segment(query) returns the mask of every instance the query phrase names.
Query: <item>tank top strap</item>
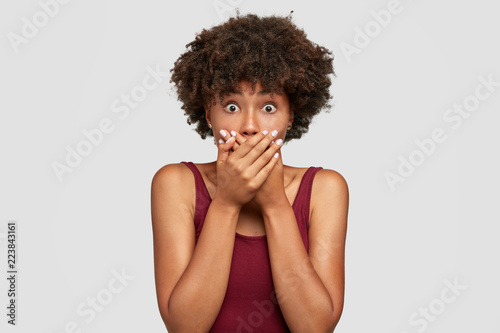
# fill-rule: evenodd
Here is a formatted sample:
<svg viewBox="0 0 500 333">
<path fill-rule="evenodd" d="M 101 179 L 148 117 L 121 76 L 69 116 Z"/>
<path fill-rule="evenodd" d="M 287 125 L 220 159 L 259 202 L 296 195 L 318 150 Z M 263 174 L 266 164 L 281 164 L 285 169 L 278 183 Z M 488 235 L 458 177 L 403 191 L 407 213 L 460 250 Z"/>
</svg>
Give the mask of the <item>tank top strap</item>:
<svg viewBox="0 0 500 333">
<path fill-rule="evenodd" d="M 311 167 L 304 173 L 292 207 L 295 214 L 298 226 L 306 249 L 308 249 L 308 239 L 307 235 L 309 224 L 310 202 L 313 181 L 316 174 L 323 167 Z M 195 205 L 194 222 L 196 230 L 196 240 L 201 232 L 203 226 L 204 220 L 211 202 L 211 198 L 200 171 L 193 162 L 181 162 L 186 165 L 192 172 L 195 180 L 196 194 Z"/>
<path fill-rule="evenodd" d="M 186 165 L 192 172 L 195 179 L 196 194 L 195 205 L 194 222 L 196 230 L 196 240 L 201 232 L 204 220 L 207 213 L 211 200 L 209 193 L 202 176 L 201 173 L 194 163 L 188 162 L 183 161 L 182 163 Z"/>
<path fill-rule="evenodd" d="M 310 203 L 312 188 L 313 181 L 316 174 L 323 167 L 309 167 L 303 176 L 292 207 L 296 216 L 297 222 L 306 250 L 308 250 L 308 231 L 309 223 L 310 207 Z"/>
</svg>

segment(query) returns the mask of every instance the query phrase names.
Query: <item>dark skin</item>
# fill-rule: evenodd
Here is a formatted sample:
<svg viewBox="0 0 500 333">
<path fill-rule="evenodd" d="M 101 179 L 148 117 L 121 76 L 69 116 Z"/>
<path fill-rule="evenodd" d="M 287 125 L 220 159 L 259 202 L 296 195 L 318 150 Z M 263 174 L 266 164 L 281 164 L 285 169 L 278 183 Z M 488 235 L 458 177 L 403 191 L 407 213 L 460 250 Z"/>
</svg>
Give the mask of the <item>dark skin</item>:
<svg viewBox="0 0 500 333">
<path fill-rule="evenodd" d="M 314 328 L 314 331 L 323 331 L 322 325 L 328 326 L 329 319 L 335 322 L 335 317 L 338 309 L 334 310 L 334 304 L 339 307 L 338 303 L 333 301 L 325 285 L 313 266 L 314 258 L 310 258 L 304 247 L 297 227 L 296 220 L 285 190 L 285 176 L 285 167 L 290 174 L 290 168 L 283 165 L 282 156 L 280 148 L 277 162 L 266 179 L 250 201 L 242 209 L 254 216 L 262 216 L 265 232 L 267 236 L 274 282 L 277 290 L 281 290 L 281 297 L 280 306 L 287 321 L 296 321 L 296 328 L 303 327 L 304 331 Z M 257 130 L 271 131 L 272 126 L 277 129 L 277 134 L 269 148 L 273 149 L 275 145 L 284 139 L 287 127 L 292 126 L 294 116 L 290 114 L 287 95 L 283 93 L 279 95 L 271 94 L 265 94 L 262 100 L 257 96 L 263 89 L 259 84 L 252 90 L 249 83 L 242 83 L 243 96 L 227 96 L 222 105 L 228 103 L 223 110 L 227 110 L 227 105 L 234 107 L 237 113 L 236 119 L 230 117 L 230 124 L 226 122 L 224 116 L 215 118 L 225 125 L 236 125 L 237 131 L 232 131 L 234 139 L 229 138 L 227 142 L 231 146 L 229 156 L 239 157 L 238 151 L 243 147 L 247 151 L 246 141 L 258 135 Z M 300 311 L 307 311 L 323 302 L 322 308 L 332 308 L 331 317 L 326 313 L 322 323 L 317 326 L 312 326 L 306 321 L 298 321 Z M 313 285 L 295 294 L 291 292 L 302 279 Z M 276 117 L 271 118 L 261 111 L 266 109 L 266 103 L 272 103 L 276 106 L 276 110 L 270 109 Z M 309 298 L 311 302 L 298 311 L 297 303 Z M 301 261 L 300 272 L 293 268 Z M 287 231 L 289 232 L 289 239 L 280 236 Z M 289 262 L 283 266 L 283 257 L 288 257 Z M 213 115 L 208 114 L 207 120 L 214 119 Z M 312 228 L 311 236 L 315 234 L 315 228 Z M 312 239 L 312 249 L 314 252 L 314 239 Z M 255 155 L 259 154 L 262 150 L 256 150 Z M 234 106 L 230 103 L 234 101 L 238 102 Z M 228 130 L 222 129 L 227 132 L 225 138 L 228 138 Z M 319 178 L 326 176 L 320 173 Z M 343 178 L 336 181 L 342 183 Z M 215 131 L 220 127 L 214 126 Z M 319 231 L 326 232 L 326 228 Z"/>
<path fill-rule="evenodd" d="M 195 245 L 192 219 L 194 210 L 194 186 L 192 174 L 185 166 L 170 165 L 159 171 L 153 180 L 152 197 L 153 226 L 155 241 L 155 270 L 160 311 L 170 332 L 207 332 L 217 316 L 225 294 L 230 268 L 235 232 L 247 234 L 266 233 L 275 289 L 282 313 L 292 332 L 332 332 L 342 313 L 344 289 L 344 254 L 348 199 L 348 191 L 344 178 L 334 171 L 325 169 L 318 171 L 313 182 L 308 235 L 309 251 L 305 249 L 291 204 L 297 192 L 298 184 L 306 168 L 295 168 L 283 165 L 278 139 L 283 139 L 291 119 L 285 95 L 260 94 L 257 86 L 255 95 L 246 90 L 229 97 L 225 104 L 207 112 L 207 120 L 213 127 L 216 141 L 222 139 L 221 129 L 226 139 L 219 143 L 217 161 L 199 166 L 212 198 L 200 237 Z M 235 134 L 234 138 L 229 136 L 232 130 Z M 277 129 L 276 136 L 271 135 Z"/>
<path fill-rule="evenodd" d="M 281 155 L 281 150 L 277 150 L 278 155 L 276 163 L 262 185 L 250 201 L 251 202 L 248 203 L 261 209 L 266 207 L 266 205 L 271 206 L 273 205 L 273 201 L 277 199 L 281 196 L 281 200 L 286 194 L 284 190 L 285 186 L 284 181 L 284 167 Z M 230 155 L 240 147 L 246 140 L 243 136 L 236 132 L 235 141 L 228 155 Z M 270 144 L 267 149 L 274 144 L 274 139 Z M 283 191 L 279 190 L 283 189 Z"/>
</svg>

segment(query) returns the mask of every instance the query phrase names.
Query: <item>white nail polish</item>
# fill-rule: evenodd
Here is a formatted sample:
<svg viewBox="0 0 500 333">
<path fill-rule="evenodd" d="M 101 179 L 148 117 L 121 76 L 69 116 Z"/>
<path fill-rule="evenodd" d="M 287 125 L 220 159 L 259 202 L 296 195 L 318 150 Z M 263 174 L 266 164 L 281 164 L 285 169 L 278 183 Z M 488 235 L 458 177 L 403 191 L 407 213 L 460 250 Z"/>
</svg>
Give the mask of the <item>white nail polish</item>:
<svg viewBox="0 0 500 333">
<path fill-rule="evenodd" d="M 275 130 L 271 133 L 273 137 L 276 137 L 278 133 L 278 132 L 279 131 Z"/>
<path fill-rule="evenodd" d="M 225 142 L 223 141 L 225 140 L 221 139 L 219 140 L 219 144 L 221 144 Z"/>
<path fill-rule="evenodd" d="M 274 154 L 274 158 L 278 158 L 279 154 L 277 152 Z"/>
<path fill-rule="evenodd" d="M 227 143 L 231 142 L 233 139 L 234 141 L 234 137 L 230 137 L 226 142 Z"/>
<path fill-rule="evenodd" d="M 221 133 L 222 137 L 226 137 L 226 132 L 224 130 L 220 130 L 220 135 Z"/>
<path fill-rule="evenodd" d="M 265 129 L 262 133 L 265 135 L 269 134 L 268 133 L 267 129 L 266 131 Z"/>
<path fill-rule="evenodd" d="M 236 136 L 236 132 L 232 130 L 231 132 L 230 132 L 233 137 Z"/>
<path fill-rule="evenodd" d="M 283 141 L 282 139 L 278 139 L 276 142 L 276 143 L 278 146 L 282 145 Z"/>
</svg>

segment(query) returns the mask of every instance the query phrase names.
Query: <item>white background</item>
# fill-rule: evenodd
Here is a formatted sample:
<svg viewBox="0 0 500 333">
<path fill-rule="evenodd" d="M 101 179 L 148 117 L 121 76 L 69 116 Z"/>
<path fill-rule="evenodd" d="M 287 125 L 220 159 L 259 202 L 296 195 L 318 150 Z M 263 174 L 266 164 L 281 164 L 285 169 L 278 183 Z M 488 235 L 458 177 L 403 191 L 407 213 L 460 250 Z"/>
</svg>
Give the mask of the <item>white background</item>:
<svg viewBox="0 0 500 333">
<path fill-rule="evenodd" d="M 0 5 L 0 83 L 1 87 L 0 152 L 0 236 L 2 276 L 6 273 L 6 221 L 18 221 L 18 270 L 17 327 L 6 324 L 7 280 L 0 279 L 1 332 L 65 332 L 65 326 L 76 325 L 75 332 L 161 332 L 165 329 L 158 312 L 154 287 L 150 206 L 150 185 L 153 174 L 165 164 L 183 161 L 206 162 L 216 159 L 216 149 L 211 140 L 203 140 L 188 126 L 167 78 L 126 116 L 113 112 L 111 104 L 141 84 L 148 67 L 167 72 L 197 32 L 221 22 L 228 12 L 218 12 L 213 4 L 237 4 L 242 13 L 287 15 L 293 9 L 294 21 L 312 40 L 334 51 L 336 76 L 332 86 L 334 108 L 315 119 L 307 136 L 282 148 L 285 165 L 322 167 L 338 170 L 348 181 L 351 197 L 346 259 L 346 306 L 336 332 L 484 332 L 500 332 L 498 242 L 500 163 L 498 156 L 500 95 L 499 84 L 456 129 L 442 118 L 454 104 L 472 101 L 480 76 L 500 83 L 498 31 L 500 27 L 495 1 L 483 0 L 450 1 L 402 0 L 390 23 L 376 32 L 372 12 L 387 9 L 389 1 L 211 1 L 82 1 L 74 0 L 59 7 L 59 11 L 44 24 L 41 5 L 36 1 L 3 1 Z M 94 129 L 107 117 L 114 126 L 71 173 L 64 173 L 60 182 L 53 168 L 53 162 L 65 163 L 68 146 L 74 149 L 86 138 L 81 131 Z M 386 172 L 397 174 L 401 156 L 423 162 L 391 190 L 385 176 Z M 446 137 L 429 156 L 419 153 L 415 140 L 429 139 L 434 128 L 442 128 Z M 340 45 L 355 45 L 356 31 L 371 27 L 370 43 L 349 57 Z M 33 23 L 33 15 L 41 21 L 39 31 L 16 47 L 11 41 L 13 34 L 20 36 L 27 19 Z M 99 296 L 108 303 L 91 318 L 88 300 Z M 114 280 L 113 272 L 125 272 L 130 278 L 124 286 Z M 466 288 L 453 294 L 444 280 Z M 110 293 L 109 282 L 120 288 L 120 292 Z M 428 307 L 431 320 L 418 313 Z"/>
</svg>

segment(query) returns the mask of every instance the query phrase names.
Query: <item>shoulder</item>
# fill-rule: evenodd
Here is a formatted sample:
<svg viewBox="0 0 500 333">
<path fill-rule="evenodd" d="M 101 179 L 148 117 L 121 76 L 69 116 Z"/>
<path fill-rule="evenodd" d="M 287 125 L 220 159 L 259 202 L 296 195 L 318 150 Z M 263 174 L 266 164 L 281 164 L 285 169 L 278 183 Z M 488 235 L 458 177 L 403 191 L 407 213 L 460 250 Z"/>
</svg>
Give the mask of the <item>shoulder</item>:
<svg viewBox="0 0 500 333">
<path fill-rule="evenodd" d="M 166 200 L 173 200 L 177 202 L 181 201 L 190 204 L 195 194 L 195 183 L 192 171 L 183 163 L 175 163 L 173 164 L 168 164 L 160 168 L 153 176 L 151 184 L 151 192 L 152 198 L 157 197 Z"/>
<path fill-rule="evenodd" d="M 183 163 L 171 163 L 173 164 L 169 164 L 165 165 L 158 170 L 154 175 L 153 179 L 156 178 L 163 177 L 167 177 L 170 175 L 181 175 L 187 171 L 189 172 L 189 168 Z"/>
<path fill-rule="evenodd" d="M 152 185 L 158 185 L 167 184 L 172 185 L 176 183 L 180 183 L 186 181 L 189 176 L 193 179 L 191 170 L 183 163 L 176 163 L 172 164 L 168 164 L 160 168 L 154 175 L 152 179 Z"/>
<path fill-rule="evenodd" d="M 328 169 L 320 169 L 316 174 L 313 183 L 313 191 L 320 193 L 325 192 L 331 193 L 333 191 L 339 194 L 348 194 L 348 186 L 347 182 L 343 176 L 338 172 L 334 170 Z"/>
<path fill-rule="evenodd" d="M 343 213 L 347 214 L 347 210 L 349 201 L 349 191 L 346 179 L 337 171 L 328 169 L 320 169 L 316 174 L 314 178 L 311 193 L 311 215 L 314 215 L 314 211 L 330 214 L 334 214 Z"/>
</svg>

